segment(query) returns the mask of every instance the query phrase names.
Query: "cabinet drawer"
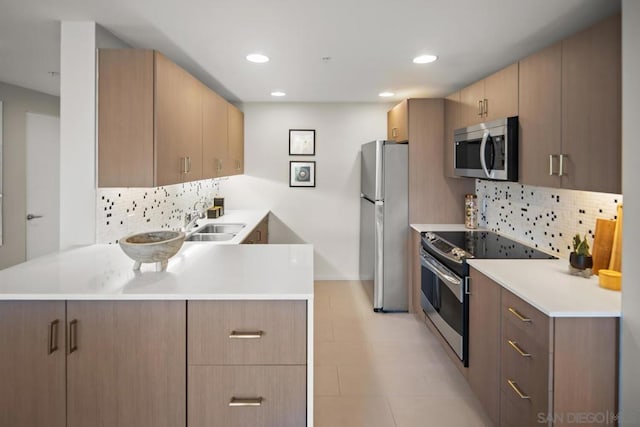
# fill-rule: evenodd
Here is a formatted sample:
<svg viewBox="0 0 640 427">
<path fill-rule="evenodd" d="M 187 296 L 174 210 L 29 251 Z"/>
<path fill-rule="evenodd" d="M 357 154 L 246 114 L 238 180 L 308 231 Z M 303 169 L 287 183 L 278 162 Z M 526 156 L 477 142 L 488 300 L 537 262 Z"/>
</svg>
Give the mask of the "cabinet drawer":
<svg viewBox="0 0 640 427">
<path fill-rule="evenodd" d="M 503 290 L 502 295 L 502 307 L 503 321 L 510 323 L 533 338 L 537 343 L 544 347 L 549 347 L 550 327 L 551 323 L 550 318 L 510 292 Z"/>
<path fill-rule="evenodd" d="M 509 394 L 502 391 L 500 401 L 501 410 L 500 415 L 500 427 L 516 427 L 541 426 L 544 424 L 538 424 L 530 401 L 510 397 Z"/>
<path fill-rule="evenodd" d="M 259 427 L 263 426 L 298 427 L 306 425 L 306 366 L 190 366 L 188 372 L 188 426 L 193 427 L 223 427 L 246 426 Z M 233 401 L 238 406 L 233 406 Z"/>
<path fill-rule="evenodd" d="M 530 397 L 529 401 L 537 408 L 546 408 L 550 384 L 549 377 L 549 364 L 550 356 L 548 347 L 544 347 L 539 344 L 530 336 L 516 327 L 512 322 L 503 322 L 503 331 L 501 345 L 502 369 L 501 390 L 517 399 L 517 393 L 509 383 L 509 381 L 515 382 L 518 389 Z"/>
<path fill-rule="evenodd" d="M 188 301 L 188 364 L 193 365 L 283 365 L 306 364 L 306 301 L 279 301 Z"/>
</svg>

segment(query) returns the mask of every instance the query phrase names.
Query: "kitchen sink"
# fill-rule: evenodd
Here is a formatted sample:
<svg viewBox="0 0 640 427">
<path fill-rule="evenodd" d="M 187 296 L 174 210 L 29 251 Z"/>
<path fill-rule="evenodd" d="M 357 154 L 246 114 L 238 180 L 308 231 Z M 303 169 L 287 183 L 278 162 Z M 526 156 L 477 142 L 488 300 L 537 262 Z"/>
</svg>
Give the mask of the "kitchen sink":
<svg viewBox="0 0 640 427">
<path fill-rule="evenodd" d="M 211 241 L 209 242 L 218 241 L 226 241 L 230 240 L 234 238 L 235 234 L 229 233 L 195 233 L 184 239 L 187 241 Z"/>
<path fill-rule="evenodd" d="M 196 230 L 196 233 L 230 233 L 235 234 L 242 230 L 247 224 L 236 223 L 236 224 L 227 223 L 229 224 L 208 224 Z"/>
</svg>

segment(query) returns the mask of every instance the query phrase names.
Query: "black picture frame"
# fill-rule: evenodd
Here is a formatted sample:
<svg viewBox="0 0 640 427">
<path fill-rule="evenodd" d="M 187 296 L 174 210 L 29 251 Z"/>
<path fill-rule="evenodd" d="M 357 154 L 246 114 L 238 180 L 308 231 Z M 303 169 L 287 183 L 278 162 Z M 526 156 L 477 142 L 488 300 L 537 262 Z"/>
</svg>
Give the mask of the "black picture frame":
<svg viewBox="0 0 640 427">
<path fill-rule="evenodd" d="M 289 161 L 289 187 L 297 187 L 316 188 L 316 161 Z"/>
<path fill-rule="evenodd" d="M 296 156 L 315 156 L 315 139 L 316 133 L 315 129 L 289 129 L 289 155 Z"/>
</svg>

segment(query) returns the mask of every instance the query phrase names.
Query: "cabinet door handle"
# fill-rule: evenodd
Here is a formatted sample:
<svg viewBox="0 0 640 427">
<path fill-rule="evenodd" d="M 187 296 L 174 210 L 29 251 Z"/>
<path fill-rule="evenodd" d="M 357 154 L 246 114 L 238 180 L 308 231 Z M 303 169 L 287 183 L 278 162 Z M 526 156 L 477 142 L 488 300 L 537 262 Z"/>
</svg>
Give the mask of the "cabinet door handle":
<svg viewBox="0 0 640 427">
<path fill-rule="evenodd" d="M 58 331 L 59 319 L 55 319 L 54 321 L 50 322 L 49 326 L 48 343 L 48 353 L 49 355 L 53 353 L 58 350 Z"/>
<path fill-rule="evenodd" d="M 228 406 L 233 407 L 260 407 L 263 401 L 263 397 L 249 398 L 242 398 L 232 397 L 229 402 Z"/>
<path fill-rule="evenodd" d="M 258 236 L 257 240 L 260 241 L 262 240 L 262 235 L 261 230 L 257 230 Z"/>
<path fill-rule="evenodd" d="M 478 116 L 482 117 L 483 115 L 483 100 L 478 100 Z"/>
<path fill-rule="evenodd" d="M 181 166 L 180 167 L 180 173 L 182 174 L 186 174 L 187 172 L 187 158 L 185 157 L 180 157 Z"/>
<path fill-rule="evenodd" d="M 549 176 L 553 176 L 555 174 L 553 170 L 553 162 L 554 158 L 558 157 L 558 155 L 549 154 Z"/>
<path fill-rule="evenodd" d="M 78 350 L 78 340 L 77 333 L 78 325 L 78 321 L 77 319 L 73 319 L 69 324 L 69 354 L 70 354 Z"/>
<path fill-rule="evenodd" d="M 187 157 L 187 173 L 191 172 L 192 165 L 191 164 L 191 158 L 189 157 Z"/>
<path fill-rule="evenodd" d="M 483 112 L 485 116 L 485 118 L 488 114 L 488 99 L 485 98 L 483 102 Z"/>
<path fill-rule="evenodd" d="M 232 339 L 261 339 L 264 334 L 264 332 L 260 330 L 258 331 L 235 331 L 235 330 L 230 333 L 229 338 Z"/>
<path fill-rule="evenodd" d="M 527 395 L 522 392 L 517 385 L 517 384 L 515 381 L 511 380 L 507 380 L 508 384 L 521 399 L 530 399 L 530 396 Z"/>
<path fill-rule="evenodd" d="M 531 319 L 526 317 L 525 317 L 516 310 L 513 308 L 509 307 L 508 310 L 510 312 L 521 321 L 523 322 L 527 322 L 527 323 L 531 322 Z"/>
<path fill-rule="evenodd" d="M 507 340 L 508 344 L 519 354 L 523 357 L 531 357 L 531 354 L 527 353 L 519 346 L 517 342 L 511 340 Z"/>
<path fill-rule="evenodd" d="M 564 154 L 560 154 L 559 157 L 559 171 L 558 175 L 560 176 L 564 176 L 565 175 L 564 172 L 563 161 L 566 156 L 568 159 L 568 156 Z"/>
</svg>

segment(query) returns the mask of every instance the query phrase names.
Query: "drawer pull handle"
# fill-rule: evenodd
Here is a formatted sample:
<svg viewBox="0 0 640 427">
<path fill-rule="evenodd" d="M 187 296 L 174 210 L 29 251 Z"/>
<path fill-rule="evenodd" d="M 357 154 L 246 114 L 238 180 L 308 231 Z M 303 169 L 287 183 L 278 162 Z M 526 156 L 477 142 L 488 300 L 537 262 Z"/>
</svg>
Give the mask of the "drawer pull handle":
<svg viewBox="0 0 640 427">
<path fill-rule="evenodd" d="M 525 322 L 531 322 L 531 319 L 525 317 L 516 310 L 510 307 L 508 309 L 509 313 L 510 312 L 520 320 L 520 321 Z"/>
<path fill-rule="evenodd" d="M 519 388 L 516 383 L 512 380 L 509 380 L 507 381 L 509 385 L 514 391 L 521 399 L 530 399 L 530 396 L 524 394 Z"/>
<path fill-rule="evenodd" d="M 237 331 L 232 331 L 230 335 L 229 336 L 230 339 L 259 339 L 264 335 L 264 331 L 253 331 L 249 332 Z"/>
<path fill-rule="evenodd" d="M 510 340 L 507 340 L 508 344 L 517 352 L 522 356 L 525 357 L 531 357 L 531 354 L 527 353 L 519 347 L 518 343 L 514 341 Z"/>
<path fill-rule="evenodd" d="M 262 397 L 252 398 L 240 398 L 232 397 L 228 405 L 228 406 L 233 407 L 260 407 L 264 399 Z"/>
</svg>

